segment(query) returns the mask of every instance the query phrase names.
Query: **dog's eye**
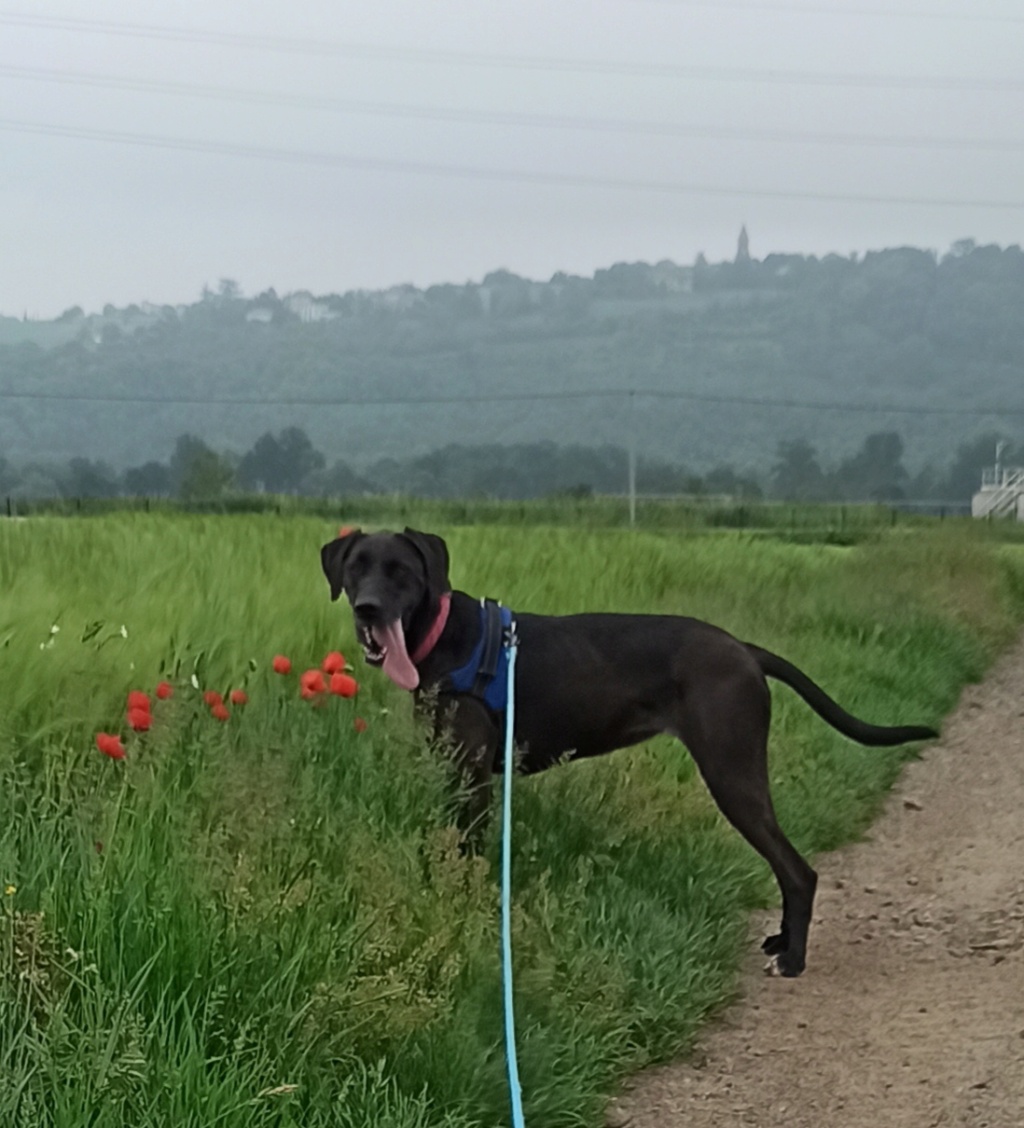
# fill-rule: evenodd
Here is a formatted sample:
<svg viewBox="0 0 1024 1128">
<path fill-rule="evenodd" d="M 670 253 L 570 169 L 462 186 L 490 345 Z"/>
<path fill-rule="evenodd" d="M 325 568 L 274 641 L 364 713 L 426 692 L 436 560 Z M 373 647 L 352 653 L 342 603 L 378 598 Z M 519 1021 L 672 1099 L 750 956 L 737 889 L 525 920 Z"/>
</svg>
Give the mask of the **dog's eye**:
<svg viewBox="0 0 1024 1128">
<path fill-rule="evenodd" d="M 409 570 L 403 563 L 396 561 L 388 561 L 385 566 L 385 573 L 388 579 L 399 581 L 407 579 L 409 575 Z"/>
</svg>

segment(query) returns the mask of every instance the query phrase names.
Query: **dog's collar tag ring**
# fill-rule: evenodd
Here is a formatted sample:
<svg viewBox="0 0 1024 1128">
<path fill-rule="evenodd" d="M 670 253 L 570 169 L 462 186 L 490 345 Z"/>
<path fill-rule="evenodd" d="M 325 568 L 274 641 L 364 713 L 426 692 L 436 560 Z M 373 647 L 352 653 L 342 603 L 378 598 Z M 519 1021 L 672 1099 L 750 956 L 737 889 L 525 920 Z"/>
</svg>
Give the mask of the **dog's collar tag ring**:
<svg viewBox="0 0 1024 1128">
<path fill-rule="evenodd" d="M 450 610 L 451 598 L 451 592 L 446 592 L 440 596 L 440 606 L 438 614 L 428 633 L 411 657 L 412 665 L 417 665 L 426 659 L 436 645 L 446 625 Z"/>
</svg>

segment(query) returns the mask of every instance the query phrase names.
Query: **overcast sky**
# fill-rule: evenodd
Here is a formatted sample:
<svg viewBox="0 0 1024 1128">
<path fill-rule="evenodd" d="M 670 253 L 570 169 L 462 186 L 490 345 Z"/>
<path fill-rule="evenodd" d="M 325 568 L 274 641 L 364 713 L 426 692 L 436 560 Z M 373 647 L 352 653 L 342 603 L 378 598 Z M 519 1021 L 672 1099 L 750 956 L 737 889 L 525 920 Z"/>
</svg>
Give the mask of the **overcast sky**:
<svg viewBox="0 0 1024 1128">
<path fill-rule="evenodd" d="M 1016 0 L 796 0 L 792 3 L 667 0 L 372 0 L 213 0 L 20 1 L 0 14 L 0 314 L 50 318 L 71 305 L 190 302 L 228 276 L 247 293 L 309 289 L 315 293 L 475 280 L 497 267 L 542 280 L 561 270 L 582 275 L 617 262 L 732 258 L 740 225 L 747 224 L 752 254 L 853 252 L 907 244 L 944 251 L 961 236 L 1004 245 L 1021 241 L 1024 218 L 1024 9 Z"/>
</svg>

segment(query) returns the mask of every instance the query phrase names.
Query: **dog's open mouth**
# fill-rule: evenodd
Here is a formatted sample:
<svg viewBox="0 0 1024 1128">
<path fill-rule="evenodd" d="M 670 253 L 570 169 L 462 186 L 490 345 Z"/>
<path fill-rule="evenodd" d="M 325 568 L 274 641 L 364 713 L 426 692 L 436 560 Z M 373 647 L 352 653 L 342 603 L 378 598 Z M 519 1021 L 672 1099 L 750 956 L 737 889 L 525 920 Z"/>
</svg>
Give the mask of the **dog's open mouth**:
<svg viewBox="0 0 1024 1128">
<path fill-rule="evenodd" d="M 408 655 L 403 626 L 399 619 L 385 626 L 357 626 L 357 636 L 368 664 L 382 666 L 386 675 L 401 688 L 412 691 L 419 686 L 419 674 Z"/>
<path fill-rule="evenodd" d="M 363 650 L 365 659 L 368 663 L 374 666 L 382 665 L 387 653 L 387 647 L 381 644 L 375 639 L 371 627 L 357 626 L 357 632 L 358 640 Z"/>
</svg>

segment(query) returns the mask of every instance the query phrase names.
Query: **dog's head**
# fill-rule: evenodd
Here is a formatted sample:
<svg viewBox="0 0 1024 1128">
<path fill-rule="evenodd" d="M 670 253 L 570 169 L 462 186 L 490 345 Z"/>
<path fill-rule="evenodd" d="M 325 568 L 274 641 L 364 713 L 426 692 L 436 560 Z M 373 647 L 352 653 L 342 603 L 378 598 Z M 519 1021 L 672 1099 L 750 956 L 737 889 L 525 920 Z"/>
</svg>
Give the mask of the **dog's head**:
<svg viewBox="0 0 1024 1128">
<path fill-rule="evenodd" d="M 450 590 L 448 575 L 449 555 L 443 538 L 407 528 L 401 533 L 383 532 L 368 534 L 353 529 L 322 547 L 321 564 L 330 585 L 331 599 L 336 601 L 343 591 L 353 610 L 357 636 L 369 664 L 380 666 L 401 687 L 412 691 L 419 685 L 419 675 L 409 656 L 408 639 L 414 645 L 428 629 L 443 594 Z"/>
</svg>

